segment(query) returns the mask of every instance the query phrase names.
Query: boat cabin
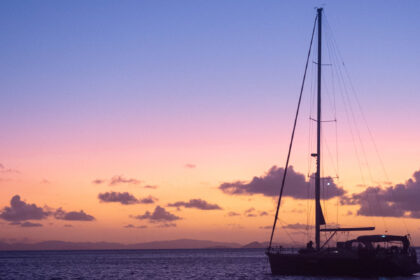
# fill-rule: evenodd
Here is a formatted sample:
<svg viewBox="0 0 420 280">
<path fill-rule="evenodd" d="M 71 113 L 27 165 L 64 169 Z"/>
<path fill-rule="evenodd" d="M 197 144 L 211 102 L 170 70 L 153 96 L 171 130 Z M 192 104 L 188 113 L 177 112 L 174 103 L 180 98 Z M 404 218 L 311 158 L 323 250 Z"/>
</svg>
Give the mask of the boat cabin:
<svg viewBox="0 0 420 280">
<path fill-rule="evenodd" d="M 355 239 L 349 240 L 345 242 L 337 242 L 337 248 L 350 249 L 355 248 L 365 250 L 376 250 L 391 251 L 395 253 L 400 253 L 407 254 L 409 250 L 410 246 L 410 242 L 407 236 L 385 235 L 363 235 L 365 236 L 360 236 Z"/>
</svg>

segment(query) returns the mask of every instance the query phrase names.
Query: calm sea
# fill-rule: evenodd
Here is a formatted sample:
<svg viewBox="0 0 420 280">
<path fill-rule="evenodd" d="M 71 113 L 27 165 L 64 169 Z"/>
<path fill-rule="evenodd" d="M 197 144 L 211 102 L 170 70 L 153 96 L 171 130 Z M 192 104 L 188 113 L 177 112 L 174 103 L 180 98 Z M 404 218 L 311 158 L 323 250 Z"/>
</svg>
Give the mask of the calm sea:
<svg viewBox="0 0 420 280">
<path fill-rule="evenodd" d="M 321 279 L 313 277 L 275 277 L 271 275 L 268 262 L 263 250 L 259 249 L 208 249 L 204 250 L 138 250 L 126 251 L 122 250 L 108 251 L 42 251 L 20 252 L 0 252 L 0 279 L 138 279 L 264 279 L 281 279 L 296 280 Z M 407 279 L 420 280 L 420 276 Z M 327 278 L 333 280 L 339 278 Z"/>
</svg>

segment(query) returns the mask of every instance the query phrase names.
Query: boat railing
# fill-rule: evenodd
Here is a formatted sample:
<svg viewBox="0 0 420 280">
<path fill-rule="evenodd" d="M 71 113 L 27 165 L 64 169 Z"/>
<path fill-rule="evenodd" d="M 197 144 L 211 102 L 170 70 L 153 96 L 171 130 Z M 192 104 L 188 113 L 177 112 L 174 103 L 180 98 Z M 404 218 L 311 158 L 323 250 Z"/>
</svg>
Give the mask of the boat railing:
<svg viewBox="0 0 420 280">
<path fill-rule="evenodd" d="M 267 253 L 278 254 L 297 254 L 299 250 L 298 248 L 285 247 L 281 246 L 272 246 L 271 248 L 267 248 Z"/>
</svg>

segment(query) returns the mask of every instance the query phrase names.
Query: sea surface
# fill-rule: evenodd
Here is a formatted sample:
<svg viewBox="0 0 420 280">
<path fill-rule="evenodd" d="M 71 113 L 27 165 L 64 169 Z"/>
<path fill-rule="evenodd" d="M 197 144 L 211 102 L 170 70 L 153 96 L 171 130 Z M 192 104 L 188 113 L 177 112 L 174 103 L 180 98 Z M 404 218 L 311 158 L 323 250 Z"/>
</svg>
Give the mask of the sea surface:
<svg viewBox="0 0 420 280">
<path fill-rule="evenodd" d="M 0 279 L 106 279 L 256 279 L 273 279 L 297 280 L 322 279 L 315 277 L 280 277 L 271 275 L 268 261 L 262 249 L 207 249 L 199 250 L 119 250 L 97 251 L 30 251 L 0 252 Z M 420 280 L 420 276 L 404 278 L 391 278 L 394 279 L 409 279 Z M 330 278 L 323 279 L 335 280 L 352 278 Z"/>
</svg>

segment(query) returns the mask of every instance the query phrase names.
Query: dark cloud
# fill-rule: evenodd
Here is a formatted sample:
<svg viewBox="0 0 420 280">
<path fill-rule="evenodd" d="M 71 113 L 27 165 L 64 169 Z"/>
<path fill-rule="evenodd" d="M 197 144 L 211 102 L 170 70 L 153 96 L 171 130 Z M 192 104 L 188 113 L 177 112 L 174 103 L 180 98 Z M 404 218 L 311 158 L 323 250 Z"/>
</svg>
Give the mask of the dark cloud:
<svg viewBox="0 0 420 280">
<path fill-rule="evenodd" d="M 232 195 L 250 195 L 259 194 L 272 197 L 278 196 L 282 180 L 284 169 L 274 166 L 265 174 L 258 177 L 254 177 L 251 181 L 247 182 L 243 181 L 229 182 L 222 183 L 219 187 L 224 193 Z M 314 188 L 313 184 L 306 180 L 305 175 L 294 171 L 293 167 L 289 167 L 283 196 L 291 197 L 297 199 L 312 199 L 314 192 L 307 190 Z M 345 193 L 343 189 L 336 186 L 332 179 L 324 179 L 325 186 L 322 196 L 325 199 L 329 199 L 336 196 L 340 196 Z M 312 195 L 308 197 L 308 193 Z"/>
<path fill-rule="evenodd" d="M 240 216 L 240 214 L 236 212 L 232 211 L 231 211 L 227 213 L 227 216 L 231 217 L 236 216 Z"/>
<path fill-rule="evenodd" d="M 98 195 L 98 199 L 102 202 L 108 203 L 111 202 L 117 202 L 124 205 L 135 204 L 140 203 L 140 201 L 131 194 L 127 192 L 107 192 L 103 193 L 99 193 Z"/>
<path fill-rule="evenodd" d="M 158 199 L 154 197 L 150 196 L 147 197 L 142 199 L 140 199 L 139 203 L 146 204 L 151 204 L 155 203 Z"/>
<path fill-rule="evenodd" d="M 86 213 L 82 210 L 78 211 L 80 212 L 74 211 L 67 212 L 62 209 L 63 208 L 59 208 L 55 211 L 54 216 L 55 218 L 60 220 L 75 221 L 94 221 L 95 219 L 94 217 Z"/>
<path fill-rule="evenodd" d="M 20 222 L 11 222 L 7 224 L 11 225 L 19 225 L 22 223 Z"/>
<path fill-rule="evenodd" d="M 120 175 L 112 177 L 109 183 L 109 185 L 113 186 L 123 184 L 136 184 L 140 183 L 140 181 L 136 179 L 132 178 L 125 178 L 122 176 L 118 176 Z"/>
<path fill-rule="evenodd" d="M 290 224 L 282 226 L 282 228 L 296 230 L 307 230 L 313 228 L 313 226 L 311 225 L 299 224 L 301 223 L 296 223 L 294 224 Z"/>
<path fill-rule="evenodd" d="M 101 184 L 105 182 L 105 180 L 101 179 L 96 179 L 91 182 L 94 184 Z"/>
<path fill-rule="evenodd" d="M 134 216 L 134 218 L 141 220 L 147 220 L 152 223 L 165 222 L 169 222 L 182 219 L 180 217 L 173 214 L 167 211 L 162 207 L 158 206 L 157 205 L 153 213 L 151 213 L 147 211 L 142 215 Z"/>
<path fill-rule="evenodd" d="M 43 225 L 39 223 L 34 223 L 27 221 L 20 224 L 21 227 L 42 227 Z"/>
<path fill-rule="evenodd" d="M 257 217 L 257 215 L 253 213 L 250 213 L 246 214 L 246 217 Z"/>
<path fill-rule="evenodd" d="M 186 163 L 184 167 L 186 168 L 190 168 L 191 169 L 196 168 L 196 165 L 195 164 L 187 163 L 187 165 Z"/>
<path fill-rule="evenodd" d="M 369 216 L 396 217 L 400 217 L 404 216 L 414 218 L 420 218 L 420 171 L 418 171 L 413 174 L 413 178 L 409 179 L 403 184 L 397 184 L 397 185 L 384 188 L 376 187 L 368 187 L 365 191 L 341 198 L 341 203 L 347 205 L 360 205 L 356 215 Z"/>
<path fill-rule="evenodd" d="M 168 204 L 169 207 L 177 207 L 194 208 L 202 210 L 220 210 L 222 209 L 219 205 L 215 204 L 211 204 L 201 199 L 191 199 L 187 202 L 179 201 L 177 202 Z"/>
<path fill-rule="evenodd" d="M 37 206 L 36 204 L 30 204 L 25 202 L 21 200 L 19 195 L 16 195 L 11 198 L 10 205 L 3 208 L 0 214 L 0 218 L 9 221 L 15 221 L 36 220 L 40 220 L 48 217 L 50 213 L 42 208 Z"/>
</svg>

